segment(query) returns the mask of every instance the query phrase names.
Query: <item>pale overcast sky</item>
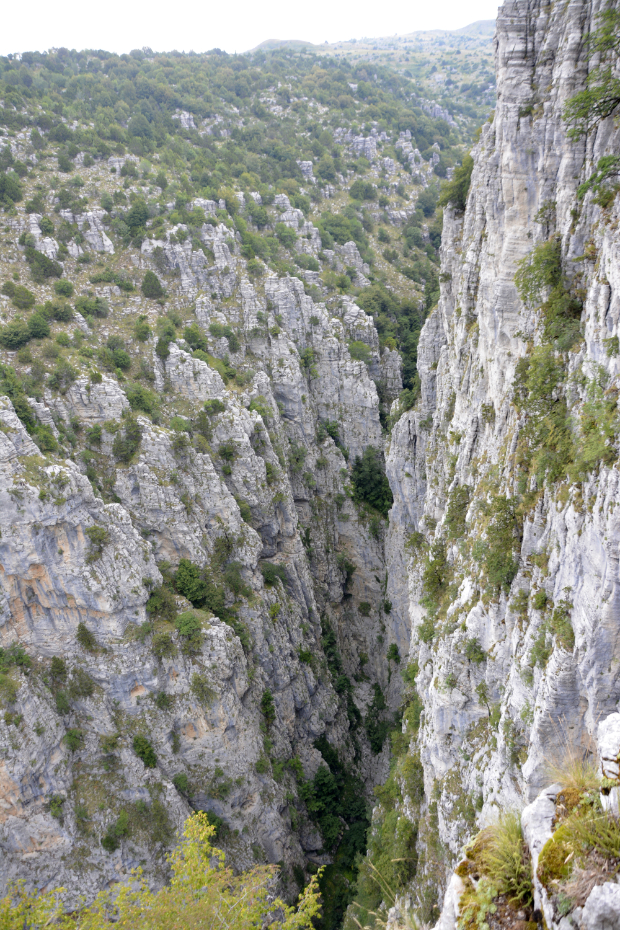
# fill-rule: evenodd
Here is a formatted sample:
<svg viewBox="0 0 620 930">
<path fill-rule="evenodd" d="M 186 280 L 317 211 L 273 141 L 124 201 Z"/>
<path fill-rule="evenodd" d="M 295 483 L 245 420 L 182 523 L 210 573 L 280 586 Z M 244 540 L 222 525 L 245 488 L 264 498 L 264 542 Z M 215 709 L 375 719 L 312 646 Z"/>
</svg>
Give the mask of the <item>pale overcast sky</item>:
<svg viewBox="0 0 620 930">
<path fill-rule="evenodd" d="M 386 36 L 430 29 L 456 29 L 481 19 L 494 19 L 498 8 L 497 0 L 443 0 L 381 3 L 376 0 L 358 0 L 354 3 L 335 3 L 331 0 L 313 0 L 303 3 L 296 0 L 236 0 L 232 2 L 190 2 L 179 5 L 155 0 L 147 4 L 121 0 L 106 0 L 100 3 L 81 0 L 31 0 L 27 2 L 6 2 L 0 36 L 0 54 L 47 49 L 57 47 L 104 49 L 121 53 L 146 46 L 156 51 L 176 50 L 201 52 L 217 47 L 229 52 L 243 52 L 268 39 L 301 39 L 318 44 L 354 38 Z"/>
</svg>

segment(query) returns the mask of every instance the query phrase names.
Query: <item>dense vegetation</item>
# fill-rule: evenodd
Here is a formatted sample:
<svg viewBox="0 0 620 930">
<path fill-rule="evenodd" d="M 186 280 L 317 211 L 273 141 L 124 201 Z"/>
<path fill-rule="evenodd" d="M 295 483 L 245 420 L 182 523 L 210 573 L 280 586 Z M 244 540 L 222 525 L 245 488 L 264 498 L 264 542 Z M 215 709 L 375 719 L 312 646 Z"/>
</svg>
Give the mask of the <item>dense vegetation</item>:
<svg viewBox="0 0 620 930">
<path fill-rule="evenodd" d="M 198 813 L 186 821 L 182 842 L 168 858 L 172 876 L 171 884 L 154 893 L 138 868 L 135 883 L 115 887 L 113 896 L 107 891 L 101 892 L 90 906 L 76 915 L 65 915 L 57 893 L 29 893 L 21 886 L 13 887 L 0 902 L 0 919 L 6 930 L 21 930 L 26 925 L 33 930 L 50 926 L 94 930 L 114 926 L 139 930 L 177 926 L 198 926 L 214 930 L 226 925 L 245 930 L 265 925 L 275 930 L 312 930 L 315 916 L 320 914 L 316 879 L 311 880 L 301 896 L 297 907 L 290 907 L 280 900 L 273 900 L 270 890 L 276 869 L 269 866 L 257 866 L 238 875 L 224 865 L 225 855 L 211 844 L 215 830 L 204 813 Z M 116 826 L 120 836 L 126 828 L 124 821 Z"/>
</svg>

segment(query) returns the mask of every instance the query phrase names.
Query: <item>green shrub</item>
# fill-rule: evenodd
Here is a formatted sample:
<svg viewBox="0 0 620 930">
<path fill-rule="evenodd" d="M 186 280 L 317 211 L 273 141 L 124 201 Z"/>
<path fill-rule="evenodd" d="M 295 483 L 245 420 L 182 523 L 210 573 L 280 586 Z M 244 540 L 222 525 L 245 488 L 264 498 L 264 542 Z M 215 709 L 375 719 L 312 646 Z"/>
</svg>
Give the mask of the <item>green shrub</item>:
<svg viewBox="0 0 620 930">
<path fill-rule="evenodd" d="M 18 688 L 17 683 L 10 677 L 4 674 L 0 674 L 0 696 L 5 704 L 11 704 L 16 700 Z"/>
<path fill-rule="evenodd" d="M 51 815 L 62 823 L 63 821 L 63 807 L 67 799 L 60 795 L 52 795 L 49 800 L 48 805 L 48 809 Z"/>
<path fill-rule="evenodd" d="M 30 246 L 26 246 L 25 253 L 26 260 L 30 267 L 32 277 L 35 282 L 40 283 L 44 283 L 46 279 L 55 277 L 60 278 L 62 274 L 62 266 L 57 262 L 50 259 L 43 253 Z"/>
<path fill-rule="evenodd" d="M 157 764 L 157 757 L 152 745 L 145 735 L 136 735 L 133 739 L 133 749 L 136 754 L 143 762 L 146 768 L 155 768 Z"/>
<path fill-rule="evenodd" d="M 359 341 L 351 341 L 348 345 L 350 355 L 353 360 L 357 360 L 365 362 L 367 364 L 371 362 L 372 358 L 372 350 L 366 343 Z"/>
<path fill-rule="evenodd" d="M 284 565 L 280 563 L 262 562 L 259 567 L 264 580 L 264 582 L 267 587 L 273 587 L 279 579 L 285 586 L 287 582 L 287 574 Z"/>
<path fill-rule="evenodd" d="M 151 330 L 148 324 L 146 316 L 140 316 L 134 326 L 134 336 L 137 341 L 142 342 L 147 342 L 151 334 Z"/>
<path fill-rule="evenodd" d="M 69 699 L 67 694 L 64 690 L 60 690 L 55 694 L 55 699 L 56 709 L 59 714 L 64 715 L 70 713 L 70 704 Z"/>
<path fill-rule="evenodd" d="M 186 773 L 179 773 L 173 777 L 172 781 L 176 789 L 181 793 L 185 795 L 189 795 L 189 781 L 188 777 Z"/>
<path fill-rule="evenodd" d="M 105 546 L 109 544 L 110 540 L 110 535 L 108 530 L 104 527 L 94 525 L 85 529 L 85 535 L 89 541 L 89 548 L 86 557 L 86 563 L 91 564 L 102 557 Z"/>
<path fill-rule="evenodd" d="M 156 394 L 143 386 L 139 384 L 134 383 L 126 385 L 125 392 L 128 400 L 133 411 L 141 411 L 152 417 L 157 414 L 159 407 L 159 400 Z"/>
<path fill-rule="evenodd" d="M 211 686 L 207 677 L 198 673 L 194 673 L 190 685 L 191 691 L 200 703 L 206 707 L 210 706 L 216 698 L 216 693 Z"/>
<path fill-rule="evenodd" d="M 473 159 L 470 155 L 466 155 L 463 159 L 462 165 L 455 168 L 453 177 L 449 182 L 445 182 L 442 187 L 438 202 L 438 206 L 445 206 L 452 205 L 457 212 L 462 213 L 465 211 L 474 165 Z"/>
<path fill-rule="evenodd" d="M 512 582 L 518 571 L 518 558 L 522 533 L 521 521 L 517 512 L 515 500 L 499 495 L 493 499 L 491 506 L 492 518 L 487 529 L 487 547 L 484 563 L 487 579 L 492 586 L 497 589 L 501 588 L 508 591 Z"/>
<path fill-rule="evenodd" d="M 177 654 L 177 650 L 170 634 L 163 632 L 158 632 L 153 637 L 151 645 L 151 649 L 153 653 L 158 659 L 171 658 Z"/>
<path fill-rule="evenodd" d="M 597 14 L 597 25 L 588 38 L 588 53 L 590 57 L 596 55 L 597 59 L 595 65 L 589 65 L 585 88 L 569 100 L 565 107 L 564 118 L 572 127 L 568 134 L 573 138 L 577 138 L 593 130 L 600 121 L 614 114 L 620 103 L 620 82 L 614 72 L 613 61 L 619 50 L 620 14 L 615 5 L 611 4 Z"/>
<path fill-rule="evenodd" d="M 93 653 L 97 648 L 97 641 L 94 634 L 86 627 L 84 623 L 80 621 L 78 624 L 76 638 L 79 645 L 86 650 Z"/>
<path fill-rule="evenodd" d="M 579 323 L 582 307 L 581 302 L 572 296 L 562 270 L 561 237 L 555 236 L 539 244 L 520 263 L 514 280 L 521 298 L 528 307 L 539 306 L 542 314 L 544 335 L 546 340 L 553 342 L 560 351 L 568 351 L 581 337 Z"/>
<path fill-rule="evenodd" d="M 27 323 L 22 320 L 16 320 L 0 328 L 0 344 L 4 348 L 10 350 L 15 350 L 28 343 L 32 337 Z"/>
<path fill-rule="evenodd" d="M 121 839 L 129 834 L 130 830 L 130 825 L 129 816 L 126 811 L 122 810 L 114 823 L 110 825 L 101 841 L 102 847 L 108 852 L 114 852 L 120 845 Z"/>
<path fill-rule="evenodd" d="M 73 284 L 69 281 L 61 278 L 54 283 L 54 290 L 57 295 L 68 298 L 72 297 L 74 292 L 74 288 Z"/>
<path fill-rule="evenodd" d="M 485 661 L 487 656 L 480 643 L 477 637 L 473 637 L 468 639 L 465 645 L 465 654 L 468 660 L 477 664 L 479 664 Z"/>
<path fill-rule="evenodd" d="M 7 647 L 0 647 L 0 671 L 5 671 L 12 667 L 18 667 L 27 670 L 32 667 L 32 660 L 20 644 L 15 642 Z"/>
<path fill-rule="evenodd" d="M 376 682 L 373 686 L 374 693 L 373 700 L 369 708 L 366 716 L 364 725 L 366 733 L 371 749 L 374 754 L 379 754 L 382 750 L 384 742 L 388 735 L 390 727 L 389 719 L 387 720 L 384 713 L 387 709 L 387 705 L 382 690 Z"/>
<path fill-rule="evenodd" d="M 377 191 L 375 187 L 372 183 L 364 181 L 358 178 L 352 184 L 349 190 L 350 198 L 361 201 L 371 201 L 377 199 Z"/>
<path fill-rule="evenodd" d="M 10 297 L 14 306 L 21 310 L 28 310 L 32 308 L 36 301 L 35 295 L 25 287 L 12 281 L 6 281 L 0 290 L 4 294 Z"/>
<path fill-rule="evenodd" d="M 198 653 L 201 648 L 203 639 L 201 619 L 202 615 L 193 609 L 182 613 L 177 616 L 175 623 L 176 628 L 183 641 L 182 650 L 187 654 L 192 655 Z"/>
<path fill-rule="evenodd" d="M 372 446 L 367 446 L 361 457 L 356 457 L 352 472 L 353 497 L 356 502 L 367 504 L 386 518 L 393 501 L 393 496 L 386 476 L 381 453 Z"/>
<path fill-rule="evenodd" d="M 69 728 L 63 738 L 63 739 L 69 749 L 72 753 L 76 752 L 82 745 L 84 741 L 84 734 L 82 730 L 75 728 Z"/>
<path fill-rule="evenodd" d="M 275 233 L 278 240 L 284 248 L 291 249 L 295 246 L 297 239 L 297 235 L 294 230 L 282 223 L 276 223 L 275 228 Z"/>
<path fill-rule="evenodd" d="M 117 433 L 114 439 L 112 449 L 113 454 L 116 460 L 124 464 L 129 464 L 139 449 L 142 437 L 142 428 L 136 419 L 132 415 L 125 417 L 123 429 Z"/>
<path fill-rule="evenodd" d="M 549 627 L 552 633 L 555 635 L 557 644 L 567 651 L 573 651 L 575 643 L 575 638 L 571 620 L 572 603 L 565 599 L 559 602 L 553 611 L 549 620 Z"/>
<path fill-rule="evenodd" d="M 141 286 L 142 293 L 145 297 L 151 299 L 161 299 L 164 295 L 164 290 L 158 277 L 153 271 L 149 270 L 145 273 Z"/>
<path fill-rule="evenodd" d="M 147 614 L 172 623 L 176 617 L 176 604 L 174 594 L 169 587 L 164 584 L 153 589 L 147 602 L 146 607 Z"/>
<path fill-rule="evenodd" d="M 470 489 L 467 485 L 454 487 L 450 495 L 446 512 L 445 523 L 448 539 L 453 540 L 457 540 L 464 536 L 467 532 L 467 527 L 466 516 L 470 500 Z"/>
<path fill-rule="evenodd" d="M 420 601 L 432 616 L 437 612 L 447 589 L 450 573 L 450 569 L 443 540 L 438 540 L 433 543 L 425 561 L 422 576 L 422 587 L 423 595 Z M 422 638 L 422 627 L 418 627 Z M 429 642 L 428 638 L 422 641 Z"/>
<path fill-rule="evenodd" d="M 77 667 L 74 670 L 68 691 L 71 698 L 76 699 L 80 697 L 91 697 L 95 692 L 95 684 L 92 678 L 84 669 Z"/>
<path fill-rule="evenodd" d="M 63 394 L 67 391 L 77 378 L 77 371 L 65 359 L 61 359 L 58 363 L 52 374 L 48 377 L 48 385 L 52 390 L 56 390 Z"/>
<path fill-rule="evenodd" d="M 262 695 L 260 705 L 261 712 L 268 727 L 269 727 L 275 722 L 276 716 L 276 711 L 272 693 L 269 689 L 265 689 Z"/>
<path fill-rule="evenodd" d="M 387 654 L 387 658 L 388 662 L 392 661 L 399 665 L 401 660 L 399 650 L 397 644 L 393 643 L 388 647 Z"/>
<path fill-rule="evenodd" d="M 104 318 L 108 317 L 109 307 L 107 301 L 101 297 L 86 297 L 82 296 L 75 299 L 75 309 L 82 315 L 87 318 L 89 317 Z"/>
</svg>

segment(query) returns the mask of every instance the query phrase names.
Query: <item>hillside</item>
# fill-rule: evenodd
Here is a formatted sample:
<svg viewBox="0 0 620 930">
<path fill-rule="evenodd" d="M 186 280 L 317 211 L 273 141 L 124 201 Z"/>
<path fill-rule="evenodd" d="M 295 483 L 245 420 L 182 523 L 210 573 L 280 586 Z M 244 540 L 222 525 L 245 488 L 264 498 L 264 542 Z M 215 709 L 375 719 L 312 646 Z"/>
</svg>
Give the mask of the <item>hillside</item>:
<svg viewBox="0 0 620 930">
<path fill-rule="evenodd" d="M 421 325 L 438 295 L 439 185 L 461 159 L 468 132 L 422 112 L 393 71 L 378 68 L 376 81 L 354 65 L 285 50 L 246 57 L 58 52 L 2 60 L 0 267 L 3 478 L 2 617 L 2 884 L 14 878 L 63 886 L 69 907 L 141 864 L 155 883 L 166 877 L 165 854 L 191 810 L 207 810 L 232 864 L 281 863 L 281 889 L 290 899 L 319 865 L 337 861 L 326 874 L 326 927 L 337 927 L 352 891 L 357 854 L 363 852 L 371 791 L 389 771 L 388 733 L 403 690 L 398 668 L 409 638 L 386 596 L 384 544 L 391 493 L 384 475 L 383 446 L 393 399 L 417 397 L 416 352 Z"/>
</svg>

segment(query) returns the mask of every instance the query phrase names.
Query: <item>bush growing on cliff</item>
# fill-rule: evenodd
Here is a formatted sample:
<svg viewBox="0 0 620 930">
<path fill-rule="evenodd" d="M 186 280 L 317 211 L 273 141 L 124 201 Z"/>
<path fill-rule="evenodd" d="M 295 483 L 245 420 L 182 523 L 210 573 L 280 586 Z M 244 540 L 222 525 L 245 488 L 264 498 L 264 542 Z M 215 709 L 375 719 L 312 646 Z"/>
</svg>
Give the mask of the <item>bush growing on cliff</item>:
<svg viewBox="0 0 620 930">
<path fill-rule="evenodd" d="M 438 202 L 439 206 L 445 206 L 452 205 L 457 212 L 462 213 L 465 211 L 474 163 L 471 155 L 466 155 L 463 159 L 462 165 L 455 168 L 452 180 L 442 185 L 442 188 Z"/>
<path fill-rule="evenodd" d="M 225 854 L 210 844 L 216 831 L 207 813 L 199 812 L 186 821 L 181 842 L 168 857 L 172 875 L 170 884 L 152 892 L 139 869 L 131 885 L 114 885 L 114 892 L 101 891 L 91 905 L 75 914 L 64 915 L 62 902 L 55 890 L 47 893 L 27 892 L 23 885 L 12 885 L 0 903 L 0 925 L 7 930 L 23 930 L 25 922 L 31 930 L 41 930 L 52 925 L 62 930 L 104 930 L 116 925 L 142 930 L 155 927 L 233 927 L 237 930 L 250 930 L 271 920 L 270 930 L 313 930 L 315 918 L 321 913 L 318 890 L 319 874 L 313 877 L 300 896 L 296 906 L 290 906 L 270 894 L 277 866 L 262 866 L 237 874 L 225 866 Z M 114 825 L 114 840 L 129 832 L 129 818 L 121 820 L 120 814 Z"/>
<path fill-rule="evenodd" d="M 352 472 L 353 496 L 356 503 L 366 503 L 386 518 L 393 501 L 393 496 L 386 476 L 381 453 L 372 446 L 368 446 L 361 456 L 356 457 Z"/>
<path fill-rule="evenodd" d="M 113 454 L 116 460 L 124 464 L 129 464 L 133 457 L 139 449 L 142 437 L 142 428 L 136 419 L 131 415 L 126 417 L 124 424 L 124 428 L 116 434 L 113 444 L 112 449 Z"/>
<path fill-rule="evenodd" d="M 564 117 L 571 127 L 569 134 L 572 138 L 577 139 L 594 129 L 598 123 L 614 114 L 620 105 L 620 80 L 615 73 L 614 64 L 620 49 L 620 10 L 613 4 L 598 14 L 598 26 L 588 38 L 589 52 L 590 56 L 598 54 L 598 63 L 590 69 L 586 81 L 586 88 L 570 99 L 565 108 Z"/>
<path fill-rule="evenodd" d="M 531 253 L 522 260 L 515 275 L 515 284 L 524 303 L 531 308 L 538 307 L 541 312 L 545 339 L 554 344 L 559 351 L 566 352 L 581 339 L 580 322 L 582 303 L 572 293 L 563 273 L 562 263 L 561 240 L 559 236 L 555 236 L 536 246 Z"/>
<path fill-rule="evenodd" d="M 143 735 L 136 735 L 133 740 L 133 748 L 135 753 L 143 762 L 146 768 L 155 768 L 157 764 L 157 757 L 152 745 L 148 738 Z"/>
</svg>

